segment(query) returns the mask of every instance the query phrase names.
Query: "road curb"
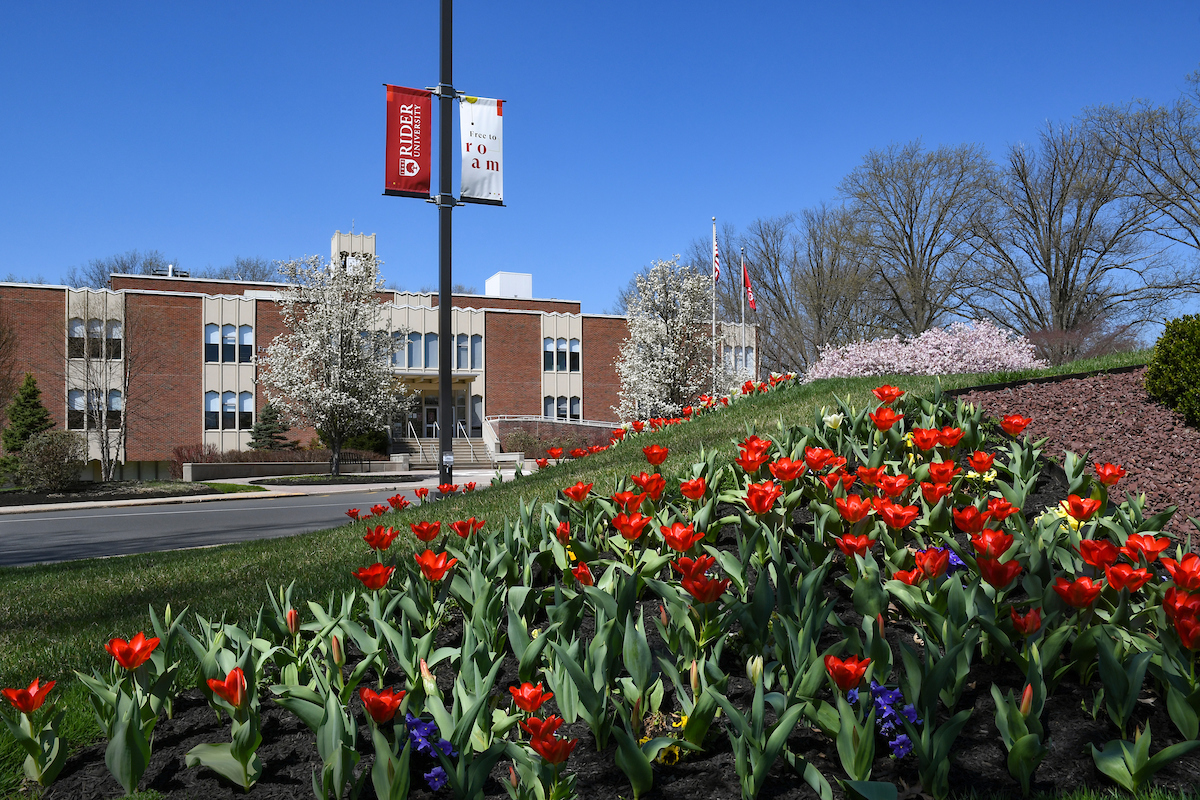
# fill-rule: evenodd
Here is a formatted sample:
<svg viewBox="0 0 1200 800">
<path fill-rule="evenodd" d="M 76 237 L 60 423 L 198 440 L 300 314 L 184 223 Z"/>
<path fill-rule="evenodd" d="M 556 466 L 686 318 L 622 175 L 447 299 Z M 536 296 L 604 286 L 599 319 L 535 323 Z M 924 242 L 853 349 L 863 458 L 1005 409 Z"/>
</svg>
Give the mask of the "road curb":
<svg viewBox="0 0 1200 800">
<path fill-rule="evenodd" d="M 302 496 L 306 494 L 301 492 L 283 492 L 267 491 L 250 493 L 232 493 L 212 495 L 199 495 L 107 501 L 91 501 L 41 504 L 7 507 L 0 507 L 0 515 L 9 515 L 56 511 L 130 507 L 239 500 L 250 500 Z"/>
</svg>

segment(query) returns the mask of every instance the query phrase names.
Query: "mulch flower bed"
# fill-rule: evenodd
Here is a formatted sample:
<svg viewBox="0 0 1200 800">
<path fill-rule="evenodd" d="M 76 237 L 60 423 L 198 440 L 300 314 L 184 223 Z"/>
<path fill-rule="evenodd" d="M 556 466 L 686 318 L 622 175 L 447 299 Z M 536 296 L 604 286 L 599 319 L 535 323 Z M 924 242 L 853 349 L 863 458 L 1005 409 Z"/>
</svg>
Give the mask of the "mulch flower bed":
<svg viewBox="0 0 1200 800">
<path fill-rule="evenodd" d="M 1089 455 L 1089 462 L 1110 462 L 1123 466 L 1128 474 L 1119 487 L 1123 492 L 1147 494 L 1147 508 L 1155 513 L 1173 505 L 1179 509 L 1165 530 L 1177 536 L 1198 534 L 1186 517 L 1200 517 L 1200 430 L 1185 424 L 1181 415 L 1150 400 L 1144 386 L 1145 370 L 1140 370 L 1034 384 L 992 391 L 973 391 L 957 395 L 964 401 L 982 405 L 991 417 L 1019 413 L 1034 419 L 1027 430 L 1033 438 L 1049 437 L 1044 454 L 1060 459 L 1063 450 Z"/>
<path fill-rule="evenodd" d="M 46 492 L 12 491 L 0 492 L 0 507 L 81 502 L 129 500 L 134 499 L 153 499 L 210 494 L 214 493 L 214 489 L 206 484 L 177 482 L 169 484 L 148 484 L 137 481 L 111 481 L 79 484 L 69 490 L 61 492 Z"/>
</svg>

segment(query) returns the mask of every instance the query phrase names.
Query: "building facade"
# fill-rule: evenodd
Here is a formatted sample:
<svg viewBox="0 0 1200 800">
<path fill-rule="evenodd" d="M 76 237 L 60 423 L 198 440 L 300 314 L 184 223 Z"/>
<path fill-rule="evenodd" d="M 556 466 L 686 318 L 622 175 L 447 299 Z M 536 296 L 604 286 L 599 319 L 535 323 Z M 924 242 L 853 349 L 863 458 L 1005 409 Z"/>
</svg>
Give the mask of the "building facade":
<svg viewBox="0 0 1200 800">
<path fill-rule="evenodd" d="M 252 427 L 267 399 L 259 380 L 258 357 L 284 328 L 276 303 L 284 284 L 155 275 L 113 274 L 107 290 L 0 282 L 0 307 L 17 337 L 16 370 L 35 374 L 46 406 L 61 427 L 86 433 L 96 478 L 106 459 L 121 465 L 115 476 L 129 478 L 164 477 L 176 447 L 211 445 L 223 450 L 247 448 Z M 486 420 L 490 417 L 530 416 L 565 421 L 618 422 L 615 412 L 620 386 L 613 363 L 627 332 L 625 317 L 582 313 L 579 301 L 534 298 L 529 274 L 499 273 L 488 280 L 486 293 L 452 295 L 454 429 L 456 437 L 487 439 Z M 440 345 L 437 293 L 379 292 L 386 322 L 396 341 L 390 364 L 414 397 L 410 408 L 393 416 L 388 430 L 392 442 L 436 437 L 439 426 L 437 356 Z M 728 354 L 741 340 L 738 326 L 722 326 Z M 307 443 L 316 431 L 292 429 L 291 436 Z M 339 233 L 332 242 L 335 258 L 339 247 Z"/>
</svg>

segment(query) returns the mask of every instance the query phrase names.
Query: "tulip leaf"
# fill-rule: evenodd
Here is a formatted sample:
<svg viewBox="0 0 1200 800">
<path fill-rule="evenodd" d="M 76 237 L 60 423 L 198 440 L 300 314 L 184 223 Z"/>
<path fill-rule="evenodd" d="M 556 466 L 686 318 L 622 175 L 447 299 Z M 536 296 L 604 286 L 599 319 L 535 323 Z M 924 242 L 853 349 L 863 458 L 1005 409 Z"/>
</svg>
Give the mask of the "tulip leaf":
<svg viewBox="0 0 1200 800">
<path fill-rule="evenodd" d="M 852 800 L 898 800 L 898 788 L 892 783 L 880 781 L 858 780 L 847 780 L 841 782 Z"/>
</svg>

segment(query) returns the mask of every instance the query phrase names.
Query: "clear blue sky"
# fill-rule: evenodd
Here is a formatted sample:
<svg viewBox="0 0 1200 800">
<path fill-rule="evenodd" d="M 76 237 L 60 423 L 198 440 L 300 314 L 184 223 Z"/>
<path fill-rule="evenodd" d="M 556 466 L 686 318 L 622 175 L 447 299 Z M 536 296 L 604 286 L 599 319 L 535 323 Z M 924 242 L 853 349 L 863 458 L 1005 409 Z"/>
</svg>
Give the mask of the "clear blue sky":
<svg viewBox="0 0 1200 800">
<path fill-rule="evenodd" d="M 605 311 L 634 270 L 707 234 L 711 215 L 737 226 L 834 198 L 838 181 L 872 148 L 920 137 L 928 144 L 978 142 L 999 156 L 1010 143 L 1033 139 L 1045 120 L 1065 121 L 1088 105 L 1144 97 L 1164 102 L 1177 96 L 1185 75 L 1200 66 L 1200 5 L 1194 2 L 709 2 L 460 2 L 456 3 L 455 85 L 468 93 L 505 98 L 505 208 L 473 206 L 455 210 L 455 279 L 479 287 L 498 269 L 533 273 L 535 296 L 581 299 L 585 311 Z M 436 217 L 433 205 L 382 195 L 385 83 L 430 87 L 437 82 L 437 2 L 404 3 L 7 3 L 0 33 L 0 240 L 7 246 L 0 272 L 57 280 L 69 266 L 134 248 L 160 250 L 186 268 L 224 265 L 238 255 L 285 258 L 327 251 L 334 229 L 376 232 L 386 277 L 408 288 L 436 284 Z"/>
</svg>

